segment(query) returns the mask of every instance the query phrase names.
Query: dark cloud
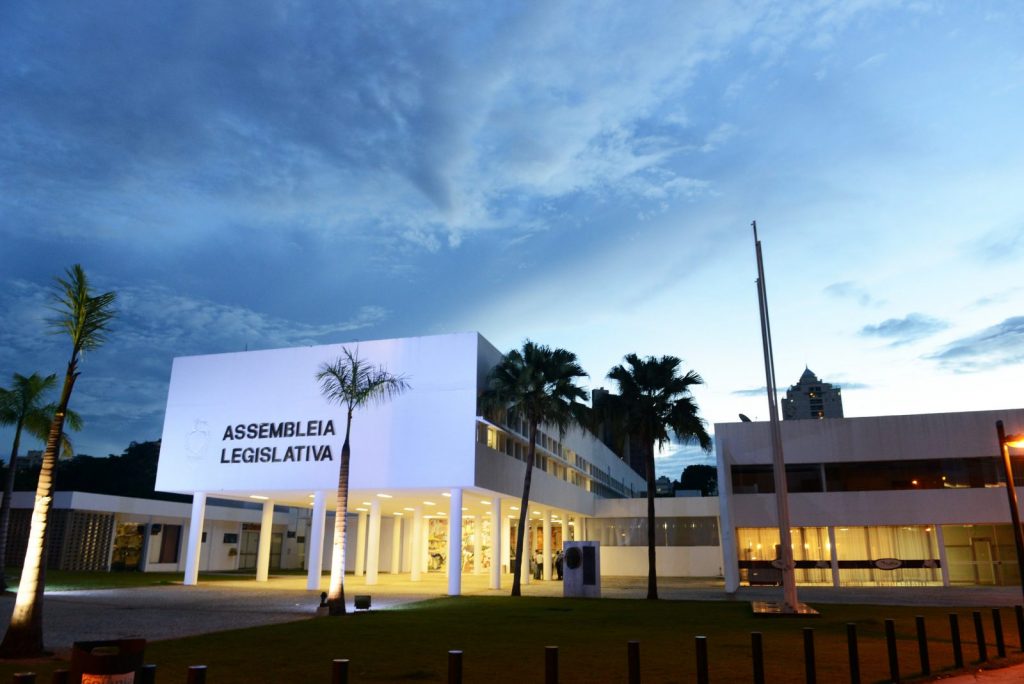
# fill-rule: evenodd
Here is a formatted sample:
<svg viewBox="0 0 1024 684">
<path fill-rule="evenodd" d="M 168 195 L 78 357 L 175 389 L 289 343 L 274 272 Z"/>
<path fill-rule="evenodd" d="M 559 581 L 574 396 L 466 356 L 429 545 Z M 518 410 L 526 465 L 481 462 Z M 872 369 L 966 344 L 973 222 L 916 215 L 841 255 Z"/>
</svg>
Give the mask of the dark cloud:
<svg viewBox="0 0 1024 684">
<path fill-rule="evenodd" d="M 936 361 L 943 367 L 956 372 L 975 372 L 1024 362 L 1024 315 L 1010 318 L 970 336 L 953 341 L 934 353 L 925 357 Z"/>
<path fill-rule="evenodd" d="M 918 313 L 911 313 L 903 318 L 891 318 L 874 325 L 866 325 L 859 331 L 860 335 L 868 337 L 877 337 L 891 340 L 890 346 L 901 346 L 949 328 L 951 324 L 946 321 Z"/>
<path fill-rule="evenodd" d="M 762 387 L 737 390 L 731 392 L 730 394 L 737 396 L 749 397 L 766 396 L 767 388 L 766 386 L 760 386 Z M 781 388 L 781 392 L 785 392 L 787 388 Z M 777 387 L 776 392 L 779 393 L 780 391 Z"/>
<path fill-rule="evenodd" d="M 858 284 L 852 281 L 843 281 L 830 284 L 823 289 L 826 294 L 833 297 L 843 299 L 851 299 L 864 306 L 877 306 L 883 304 L 884 300 L 875 298 L 864 288 Z"/>
</svg>

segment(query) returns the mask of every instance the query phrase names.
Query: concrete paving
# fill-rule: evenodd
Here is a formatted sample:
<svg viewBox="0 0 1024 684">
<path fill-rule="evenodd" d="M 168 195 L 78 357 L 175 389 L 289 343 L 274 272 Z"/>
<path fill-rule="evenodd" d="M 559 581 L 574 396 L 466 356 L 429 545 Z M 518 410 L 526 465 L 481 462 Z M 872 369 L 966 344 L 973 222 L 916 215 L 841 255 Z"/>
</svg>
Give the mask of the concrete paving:
<svg viewBox="0 0 1024 684">
<path fill-rule="evenodd" d="M 306 619 L 315 615 L 320 593 L 306 590 L 304 576 L 274 576 L 264 584 L 249 578 L 209 581 L 190 587 L 180 585 L 69 592 L 48 592 L 44 608 L 45 644 L 60 655 L 69 653 L 73 641 L 135 637 L 157 640 Z M 862 588 L 800 587 L 799 599 L 809 604 L 850 603 L 880 605 L 910 605 L 964 607 L 1003 607 L 1021 603 L 1021 589 L 1012 587 L 866 587 Z M 370 594 L 375 611 L 447 595 L 447 579 L 441 574 L 430 574 L 414 584 L 407 575 L 379 575 L 379 583 L 368 587 L 364 577 L 346 577 L 346 595 L 351 609 L 355 594 Z M 664 578 L 659 580 L 659 597 L 668 600 L 707 600 L 726 601 L 779 600 L 782 590 L 770 587 L 743 587 L 735 594 L 726 594 L 720 579 Z M 609 599 L 640 599 L 646 597 L 646 578 L 619 578 L 602 578 L 602 595 Z M 998 670 L 990 670 L 944 679 L 951 684 L 1024 682 L 1024 665 Z M 463 594 L 470 596 L 507 596 L 511 585 L 510 577 L 502 576 L 503 589 L 491 590 L 487 575 L 464 575 Z M 524 596 L 562 596 L 562 582 L 534 581 L 523 586 Z M 0 626 L 6 628 L 15 598 L 8 594 L 0 596 Z M 325 575 L 321 589 L 328 588 Z"/>
</svg>

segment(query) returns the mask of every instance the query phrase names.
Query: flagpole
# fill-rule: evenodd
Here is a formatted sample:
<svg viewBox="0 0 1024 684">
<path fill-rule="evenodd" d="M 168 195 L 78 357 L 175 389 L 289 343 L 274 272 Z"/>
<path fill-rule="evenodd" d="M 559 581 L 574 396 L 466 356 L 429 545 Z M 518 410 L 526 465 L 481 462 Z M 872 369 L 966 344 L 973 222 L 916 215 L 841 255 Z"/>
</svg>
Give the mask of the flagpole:
<svg viewBox="0 0 1024 684">
<path fill-rule="evenodd" d="M 772 563 L 781 571 L 783 590 L 783 611 L 789 613 L 798 612 L 798 603 L 794 572 L 794 565 L 788 503 L 788 491 L 778 410 L 774 365 L 761 244 L 757 234 L 756 220 L 752 224 L 754 236 L 758 273 L 757 285 L 766 380 L 766 388 L 769 405 L 769 411 L 774 481 L 780 539 L 780 556 Z"/>
</svg>

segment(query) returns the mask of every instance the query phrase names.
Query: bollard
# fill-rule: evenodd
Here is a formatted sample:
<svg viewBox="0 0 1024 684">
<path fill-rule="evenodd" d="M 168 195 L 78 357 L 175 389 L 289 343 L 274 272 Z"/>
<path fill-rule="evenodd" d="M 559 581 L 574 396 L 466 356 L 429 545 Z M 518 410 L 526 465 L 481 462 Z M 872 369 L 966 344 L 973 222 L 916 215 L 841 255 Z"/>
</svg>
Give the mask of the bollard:
<svg viewBox="0 0 1024 684">
<path fill-rule="evenodd" d="M 139 668 L 138 676 L 135 679 L 135 684 L 156 684 L 156 665 L 149 663 Z M 57 679 L 53 680 L 53 684 L 57 684 Z"/>
<path fill-rule="evenodd" d="M 803 628 L 804 657 L 805 671 L 805 681 L 809 684 L 816 684 L 816 679 L 815 654 L 814 647 L 814 632 L 813 628 Z"/>
<path fill-rule="evenodd" d="M 955 668 L 962 669 L 964 666 L 960 633 L 958 620 L 958 616 L 954 613 L 950 613 L 949 618 L 951 637 Z"/>
<path fill-rule="evenodd" d="M 860 674 L 857 636 L 855 623 L 847 623 L 847 634 L 848 648 L 850 679 L 851 684 L 860 684 Z"/>
<path fill-rule="evenodd" d="M 70 680 L 70 672 L 66 669 L 59 669 L 52 672 L 51 684 L 69 684 Z M 138 680 L 139 684 L 147 684 L 143 679 Z M 154 684 L 151 680 L 148 684 Z"/>
<path fill-rule="evenodd" d="M 1024 653 L 1024 606 L 1016 605 L 1014 608 L 1016 617 L 1018 633 L 1018 639 L 1020 646 L 1020 650 Z"/>
<path fill-rule="evenodd" d="M 978 651 L 978 661 L 983 662 L 987 661 L 987 649 L 985 639 L 984 629 L 982 621 L 982 617 L 980 611 L 974 611 L 973 615 Z"/>
<path fill-rule="evenodd" d="M 558 646 L 547 646 L 545 649 L 545 684 L 557 684 L 558 680 Z"/>
<path fill-rule="evenodd" d="M 1003 632 L 1000 612 L 999 608 L 992 608 L 992 619 L 998 657 L 1002 658 L 1006 656 L 1006 650 Z"/>
<path fill-rule="evenodd" d="M 885 629 L 889 663 L 890 675 L 892 682 L 900 682 L 899 670 L 898 655 L 896 643 L 894 619 L 885 619 Z"/>
<path fill-rule="evenodd" d="M 923 616 L 916 616 L 915 621 L 916 625 L 921 673 L 924 675 L 930 675 L 930 664 L 927 639 L 925 622 Z"/>
<path fill-rule="evenodd" d="M 206 680 L 207 666 L 203 665 L 194 665 L 188 667 L 187 676 L 187 684 L 205 684 Z"/>
<path fill-rule="evenodd" d="M 708 684 L 709 678 L 708 665 L 707 642 L 706 636 L 695 636 L 697 679 L 697 684 Z"/>
<path fill-rule="evenodd" d="M 753 665 L 753 684 L 764 684 L 765 680 L 764 675 L 763 648 L 762 637 L 762 633 L 758 632 L 751 632 L 751 646 Z"/>
<path fill-rule="evenodd" d="M 14 684 L 36 684 L 36 673 L 30 672 L 24 672 L 22 673 L 15 673 L 12 680 Z"/>
<path fill-rule="evenodd" d="M 349 678 L 349 659 L 332 659 L 331 672 L 331 684 L 348 684 Z"/>
<path fill-rule="evenodd" d="M 462 684 L 462 660 L 463 652 L 460 650 L 450 650 L 448 653 L 448 684 Z"/>
<path fill-rule="evenodd" d="M 628 679 L 629 684 L 640 684 L 640 668 L 639 641 L 629 641 L 627 644 L 627 657 Z"/>
</svg>

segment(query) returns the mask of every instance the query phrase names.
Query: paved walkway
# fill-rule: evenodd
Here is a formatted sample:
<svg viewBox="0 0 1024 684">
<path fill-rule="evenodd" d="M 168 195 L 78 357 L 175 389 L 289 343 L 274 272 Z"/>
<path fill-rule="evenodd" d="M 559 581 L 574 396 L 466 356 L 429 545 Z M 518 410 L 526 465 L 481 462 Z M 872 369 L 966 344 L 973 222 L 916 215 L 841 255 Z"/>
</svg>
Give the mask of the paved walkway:
<svg viewBox="0 0 1024 684">
<path fill-rule="evenodd" d="M 257 584 L 252 578 L 210 581 L 189 588 L 181 585 L 71 592 L 48 592 L 44 608 L 45 644 L 60 654 L 67 654 L 75 640 L 123 638 L 137 636 L 155 640 L 306 619 L 315 614 L 320 595 L 305 589 L 305 577 L 277 575 L 264 584 Z M 800 587 L 799 599 L 810 604 L 845 603 L 976 607 L 1007 606 L 1021 603 L 1021 589 L 1008 587 L 943 588 L 939 587 L 882 587 L 834 589 L 830 587 Z M 380 575 L 378 585 L 367 586 L 363 577 L 346 577 L 346 592 L 350 607 L 355 594 L 370 594 L 376 610 L 447 595 L 446 577 L 432 574 L 413 584 L 406 575 Z M 779 600 L 782 590 L 768 587 L 742 588 L 734 596 L 725 593 L 720 579 L 663 578 L 659 580 L 659 596 L 668 600 L 719 600 L 724 601 Z M 1024 664 L 1015 667 L 947 678 L 948 684 L 1000 684 L 1024 681 Z M 646 578 L 602 578 L 602 595 L 610 599 L 646 597 Z M 503 590 L 489 590 L 487 575 L 467 575 L 463 577 L 463 595 L 507 596 L 511 582 L 503 576 Z M 524 596 L 562 596 L 562 582 L 535 581 L 523 586 Z M 6 628 L 15 598 L 8 594 L 0 596 L 0 626 Z M 326 575 L 321 588 L 326 590 Z"/>
</svg>

